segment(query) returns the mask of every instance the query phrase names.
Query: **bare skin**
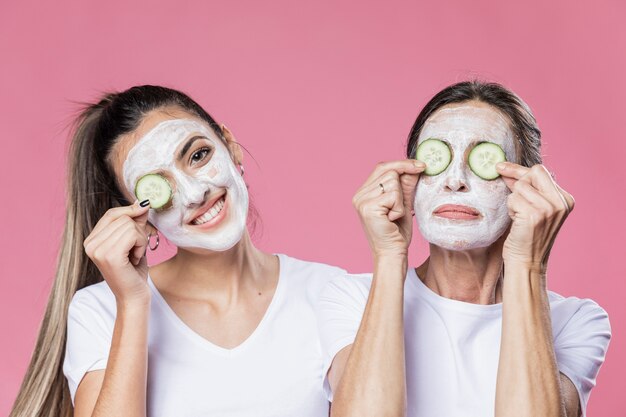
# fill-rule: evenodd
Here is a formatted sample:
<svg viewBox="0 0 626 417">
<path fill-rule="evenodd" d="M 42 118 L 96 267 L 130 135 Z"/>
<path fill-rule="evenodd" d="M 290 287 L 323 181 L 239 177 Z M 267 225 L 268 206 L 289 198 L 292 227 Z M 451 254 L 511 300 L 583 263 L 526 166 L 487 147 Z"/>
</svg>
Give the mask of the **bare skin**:
<svg viewBox="0 0 626 417">
<path fill-rule="evenodd" d="M 140 207 L 137 202 L 131 206 L 110 209 L 98 223 L 84 244 L 87 255 L 93 260 L 115 295 L 117 303 L 117 314 L 107 368 L 87 373 L 79 385 L 75 397 L 75 416 L 117 416 L 146 417 L 147 349 L 148 324 L 151 296 L 147 280 L 148 269 L 145 256 L 148 234 L 157 232 L 147 221 L 148 207 Z M 277 257 L 254 248 L 247 231 L 232 249 L 221 252 L 213 252 L 206 250 L 178 248 L 177 256 L 150 268 L 150 276 L 159 291 L 174 311 L 190 328 L 213 344 L 228 349 L 233 348 L 245 341 L 259 324 L 273 297 L 278 280 L 279 266 Z M 141 137 L 159 123 L 169 119 L 187 118 L 203 121 L 178 108 L 169 108 L 148 113 L 137 130 L 120 138 L 114 148 L 110 162 L 120 187 L 131 202 L 134 198 L 123 186 L 122 165 L 128 153 Z M 242 153 L 230 131 L 223 125 L 223 130 L 235 164 L 242 162 Z"/>
<path fill-rule="evenodd" d="M 431 244 L 429 258 L 415 271 L 430 289 L 443 297 L 479 304 L 503 303 L 502 334 L 494 411 L 497 417 L 518 416 L 574 417 L 581 415 L 577 389 L 566 376 L 558 372 L 554 350 L 549 306 L 546 285 L 546 271 L 549 254 L 559 229 L 575 205 L 572 196 L 557 185 L 543 166 L 537 165 L 531 169 L 512 163 L 505 163 L 497 169 L 512 192 L 508 199 L 509 214 L 513 221 L 509 231 L 489 247 L 455 252 Z M 371 290 L 355 342 L 341 350 L 335 357 L 328 375 L 334 396 L 331 416 L 406 416 L 406 386 L 404 362 L 403 290 L 407 267 L 407 253 L 412 234 L 410 214 L 414 201 L 406 184 L 416 184 L 415 173 L 406 172 L 408 161 L 396 161 L 378 165 L 372 175 L 357 192 L 353 201 L 358 212 L 371 248 L 375 264 Z M 383 199 L 378 183 L 384 183 L 384 190 L 401 190 L 392 203 Z"/>
</svg>

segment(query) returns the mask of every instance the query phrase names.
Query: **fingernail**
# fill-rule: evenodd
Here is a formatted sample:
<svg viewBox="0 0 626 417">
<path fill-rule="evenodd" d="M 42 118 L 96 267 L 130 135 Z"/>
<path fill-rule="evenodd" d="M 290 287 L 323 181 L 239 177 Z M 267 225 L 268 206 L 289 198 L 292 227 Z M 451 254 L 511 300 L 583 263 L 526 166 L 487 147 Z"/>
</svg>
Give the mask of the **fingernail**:
<svg viewBox="0 0 626 417">
<path fill-rule="evenodd" d="M 140 204 L 141 207 L 145 207 L 149 205 L 149 199 L 145 199 L 147 200 L 143 200 Z"/>
<path fill-rule="evenodd" d="M 421 168 L 425 167 L 425 163 L 421 161 L 417 160 L 415 160 L 414 163 L 416 167 Z"/>
<path fill-rule="evenodd" d="M 496 169 L 498 169 L 502 170 L 506 169 L 506 167 L 505 163 L 501 162 L 498 162 L 496 165 Z"/>
</svg>

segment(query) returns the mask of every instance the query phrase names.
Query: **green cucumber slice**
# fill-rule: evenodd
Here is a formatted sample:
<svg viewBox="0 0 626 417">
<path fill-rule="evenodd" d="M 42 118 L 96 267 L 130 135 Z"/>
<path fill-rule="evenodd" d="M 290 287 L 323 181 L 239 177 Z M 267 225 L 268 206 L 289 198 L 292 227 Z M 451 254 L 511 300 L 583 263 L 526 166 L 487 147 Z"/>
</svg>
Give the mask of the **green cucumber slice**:
<svg viewBox="0 0 626 417">
<path fill-rule="evenodd" d="M 147 199 L 150 201 L 150 207 L 154 209 L 162 208 L 170 202 L 172 194 L 172 189 L 167 179 L 159 174 L 147 174 L 139 179 L 136 184 L 135 193 L 139 201 L 143 201 Z"/>
<path fill-rule="evenodd" d="M 424 174 L 431 176 L 437 175 L 445 170 L 451 162 L 452 155 L 449 146 L 444 142 L 438 139 L 431 138 L 423 141 L 418 147 L 416 153 L 416 159 L 422 161 L 426 164 L 426 168 Z"/>
<path fill-rule="evenodd" d="M 498 162 L 502 162 L 506 161 L 506 156 L 502 148 L 497 144 L 490 142 L 482 142 L 474 147 L 470 152 L 468 158 L 468 163 L 471 170 L 479 177 L 486 180 L 492 180 L 497 178 L 500 176 L 496 170 L 495 166 Z"/>
</svg>

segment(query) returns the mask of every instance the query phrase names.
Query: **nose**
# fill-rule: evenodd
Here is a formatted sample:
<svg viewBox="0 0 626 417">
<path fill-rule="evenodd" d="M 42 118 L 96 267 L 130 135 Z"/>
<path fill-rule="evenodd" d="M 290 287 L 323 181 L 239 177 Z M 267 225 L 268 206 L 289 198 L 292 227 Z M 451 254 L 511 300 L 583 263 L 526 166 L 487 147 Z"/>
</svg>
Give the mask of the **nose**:
<svg viewBox="0 0 626 417">
<path fill-rule="evenodd" d="M 182 174 L 176 175 L 177 193 L 182 204 L 187 207 L 191 207 L 195 205 L 201 205 L 205 200 L 205 195 L 209 192 L 209 188 L 195 179 Z"/>
<path fill-rule="evenodd" d="M 445 190 L 451 192 L 465 192 L 469 191 L 469 187 L 467 179 L 467 170 L 470 169 L 460 162 L 453 161 L 450 166 L 447 173 L 444 183 Z"/>
</svg>

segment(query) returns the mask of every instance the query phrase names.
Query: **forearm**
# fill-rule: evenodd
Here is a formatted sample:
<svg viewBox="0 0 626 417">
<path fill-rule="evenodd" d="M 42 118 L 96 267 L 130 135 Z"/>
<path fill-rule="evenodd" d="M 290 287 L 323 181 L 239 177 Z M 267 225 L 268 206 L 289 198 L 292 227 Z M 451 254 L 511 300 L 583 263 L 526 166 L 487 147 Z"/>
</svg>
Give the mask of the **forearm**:
<svg viewBox="0 0 626 417">
<path fill-rule="evenodd" d="M 107 366 L 101 390 L 93 412 L 93 417 L 123 416 L 134 417 L 146 417 L 147 364 L 148 354 L 147 343 L 150 301 L 146 301 L 132 304 L 118 303 L 117 308 L 117 314 Z"/>
<path fill-rule="evenodd" d="M 502 335 L 497 379 L 495 417 L 517 416 L 530 416 L 561 417 L 565 416 L 565 412 L 553 342 L 549 302 L 545 284 L 545 276 L 525 266 L 505 265 L 505 273 L 503 287 L 503 306 Z"/>
<path fill-rule="evenodd" d="M 333 417 L 346 416 L 357 416 L 361 417 L 372 416 L 380 417 L 391 416 L 396 417 L 405 415 L 406 405 L 405 363 L 404 342 L 403 309 L 404 282 L 407 268 L 407 260 L 405 256 L 376 260 L 373 281 L 361 324 L 334 397 L 331 412 Z"/>
</svg>

